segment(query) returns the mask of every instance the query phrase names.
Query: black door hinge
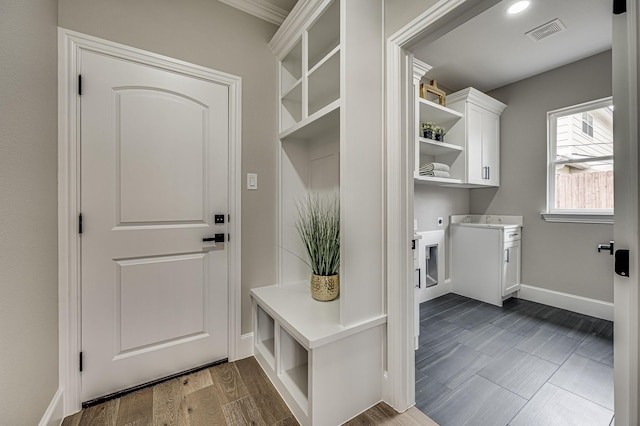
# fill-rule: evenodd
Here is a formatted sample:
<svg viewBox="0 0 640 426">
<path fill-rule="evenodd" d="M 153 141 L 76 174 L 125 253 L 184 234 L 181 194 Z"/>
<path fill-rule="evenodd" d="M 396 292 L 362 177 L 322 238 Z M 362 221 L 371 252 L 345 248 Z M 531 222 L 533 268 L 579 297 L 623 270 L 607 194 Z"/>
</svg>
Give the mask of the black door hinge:
<svg viewBox="0 0 640 426">
<path fill-rule="evenodd" d="M 83 352 L 80 352 L 79 355 L 79 371 L 82 372 L 83 370 Z"/>
<path fill-rule="evenodd" d="M 616 15 L 622 14 L 626 13 L 627 10 L 626 5 L 626 0 L 613 0 L 613 14 Z"/>
<path fill-rule="evenodd" d="M 78 77 L 78 95 L 81 96 L 82 94 L 82 75 L 79 74 Z"/>
<path fill-rule="evenodd" d="M 83 217 L 82 213 L 79 214 L 78 223 L 78 233 L 81 234 L 83 233 Z"/>
</svg>

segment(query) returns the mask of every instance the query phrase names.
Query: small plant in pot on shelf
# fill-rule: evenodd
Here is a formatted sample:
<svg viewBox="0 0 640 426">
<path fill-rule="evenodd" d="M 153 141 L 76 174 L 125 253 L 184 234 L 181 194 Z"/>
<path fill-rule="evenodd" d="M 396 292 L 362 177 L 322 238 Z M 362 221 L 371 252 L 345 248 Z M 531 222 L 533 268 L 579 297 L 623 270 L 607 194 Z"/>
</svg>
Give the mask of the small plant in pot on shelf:
<svg viewBox="0 0 640 426">
<path fill-rule="evenodd" d="M 309 260 L 308 265 L 312 268 L 311 287 L 311 295 L 315 300 L 328 301 L 335 299 L 339 293 L 340 237 L 340 220 L 339 201 L 337 195 L 330 195 L 310 194 L 305 198 L 298 201 L 296 227 L 307 253 Z"/>
<path fill-rule="evenodd" d="M 432 139 L 434 138 L 434 134 L 436 127 L 434 123 L 428 122 L 426 123 L 422 123 L 422 136 L 425 138 Z"/>
<path fill-rule="evenodd" d="M 437 126 L 436 126 L 434 130 L 435 138 L 436 141 L 444 142 L 445 130 L 443 127 Z"/>
</svg>

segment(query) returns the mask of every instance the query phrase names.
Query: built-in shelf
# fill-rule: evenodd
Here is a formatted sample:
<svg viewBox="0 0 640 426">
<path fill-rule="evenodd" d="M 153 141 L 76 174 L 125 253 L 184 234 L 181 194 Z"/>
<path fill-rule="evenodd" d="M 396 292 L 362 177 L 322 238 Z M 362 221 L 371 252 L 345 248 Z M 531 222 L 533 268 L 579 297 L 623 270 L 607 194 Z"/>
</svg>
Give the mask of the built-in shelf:
<svg viewBox="0 0 640 426">
<path fill-rule="evenodd" d="M 436 177 L 424 176 L 414 176 L 414 182 L 420 184 L 434 185 L 453 184 L 457 185 L 462 184 L 463 181 L 461 179 L 447 178 Z"/>
<path fill-rule="evenodd" d="M 420 123 L 432 122 L 443 127 L 448 131 L 457 121 L 464 117 L 463 114 L 454 110 L 422 98 L 418 98 L 419 114 Z"/>
<path fill-rule="evenodd" d="M 384 179 L 383 160 L 384 142 L 381 134 L 374 132 L 364 136 L 363 130 L 370 124 L 383 122 L 383 93 L 384 31 L 380 24 L 384 19 L 384 1 L 311 0 L 300 3 L 276 33 L 270 44 L 279 62 L 278 221 L 278 284 L 251 290 L 255 357 L 302 426 L 342 424 L 381 400 L 384 369 L 383 351 L 386 316 L 384 310 L 384 281 L 370 263 L 381 263 L 384 257 L 381 233 L 375 231 L 381 222 L 380 202 Z M 341 232 L 340 241 L 343 252 L 352 253 L 364 245 L 371 247 L 366 257 L 350 256 L 339 271 L 342 291 L 338 299 L 328 302 L 314 301 L 310 291 L 310 270 L 301 260 L 307 256 L 295 229 L 296 203 L 309 193 L 338 194 L 341 203 L 340 222 L 349 232 Z M 369 161 L 362 161 L 364 151 Z"/>
<path fill-rule="evenodd" d="M 284 141 L 290 139 L 309 139 L 331 130 L 339 129 L 340 117 L 340 100 L 338 99 L 305 119 L 298 122 L 281 133 L 278 137 Z"/>
<path fill-rule="evenodd" d="M 439 156 L 463 151 L 463 148 L 460 146 L 444 142 L 437 142 L 430 139 L 424 138 L 419 138 L 420 146 L 420 154 L 423 155 Z"/>
</svg>

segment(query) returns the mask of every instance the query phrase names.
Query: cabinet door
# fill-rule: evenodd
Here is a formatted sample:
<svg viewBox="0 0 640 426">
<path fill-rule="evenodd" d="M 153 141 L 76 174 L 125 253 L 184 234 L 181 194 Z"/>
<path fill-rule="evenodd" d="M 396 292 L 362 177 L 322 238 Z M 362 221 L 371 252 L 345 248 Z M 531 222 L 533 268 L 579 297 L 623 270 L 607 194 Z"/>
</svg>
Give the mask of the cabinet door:
<svg viewBox="0 0 640 426">
<path fill-rule="evenodd" d="M 498 115 L 484 109 L 482 116 L 482 165 L 484 176 L 484 184 L 492 186 L 499 186 L 499 164 L 500 148 L 499 144 L 500 124 L 500 119 Z"/>
<path fill-rule="evenodd" d="M 467 182 L 474 184 L 485 184 L 482 161 L 483 153 L 483 109 L 471 103 L 467 103 L 466 113 L 466 131 L 467 143 L 466 147 L 467 153 Z"/>
<path fill-rule="evenodd" d="M 503 297 L 519 289 L 520 283 L 521 241 L 515 241 L 504 244 L 503 259 L 502 288 L 502 295 Z"/>
</svg>

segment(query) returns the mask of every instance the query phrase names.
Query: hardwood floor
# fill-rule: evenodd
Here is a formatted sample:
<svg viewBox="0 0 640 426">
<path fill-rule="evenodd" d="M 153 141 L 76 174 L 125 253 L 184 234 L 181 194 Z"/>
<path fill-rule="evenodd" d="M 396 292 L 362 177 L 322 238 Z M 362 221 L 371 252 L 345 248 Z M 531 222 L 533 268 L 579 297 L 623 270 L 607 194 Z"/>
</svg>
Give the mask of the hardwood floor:
<svg viewBox="0 0 640 426">
<path fill-rule="evenodd" d="M 259 425 L 291 426 L 299 424 L 253 357 L 238 361 L 220 365 L 168 381 L 143 390 L 88 408 L 65 419 L 62 426 L 141 426 L 145 425 L 166 426 Z M 436 424 L 414 407 L 401 415 L 385 404 L 380 403 L 348 422 L 349 426 L 362 425 L 412 426 L 424 425 L 431 426 Z"/>
<path fill-rule="evenodd" d="M 511 299 L 501 308 L 453 294 L 449 294 L 421 304 L 420 344 L 416 354 L 416 406 L 443 426 L 470 424 L 481 426 L 557 425 L 608 426 L 613 422 L 613 326 L 611 322 L 519 299 Z"/>
</svg>

